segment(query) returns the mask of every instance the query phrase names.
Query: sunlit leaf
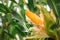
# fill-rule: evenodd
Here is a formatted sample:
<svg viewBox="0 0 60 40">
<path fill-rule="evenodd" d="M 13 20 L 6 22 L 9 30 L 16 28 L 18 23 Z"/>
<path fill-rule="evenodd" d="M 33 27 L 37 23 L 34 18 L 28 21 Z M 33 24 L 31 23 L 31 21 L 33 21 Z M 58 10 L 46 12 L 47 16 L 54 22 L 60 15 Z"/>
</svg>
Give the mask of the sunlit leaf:
<svg viewBox="0 0 60 40">
<path fill-rule="evenodd" d="M 2 4 L 0 4 L 0 12 L 7 13 L 11 12 L 10 11 L 9 8 Z"/>
<path fill-rule="evenodd" d="M 17 4 L 18 3 L 14 0 L 9 0 L 11 1 Z"/>
</svg>

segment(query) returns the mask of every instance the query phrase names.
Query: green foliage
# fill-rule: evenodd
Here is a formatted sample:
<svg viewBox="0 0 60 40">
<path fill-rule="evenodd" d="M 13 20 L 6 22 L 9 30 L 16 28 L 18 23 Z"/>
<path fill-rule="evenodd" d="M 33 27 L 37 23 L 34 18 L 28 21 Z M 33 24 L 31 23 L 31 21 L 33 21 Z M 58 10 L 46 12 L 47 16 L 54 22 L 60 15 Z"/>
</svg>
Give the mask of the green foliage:
<svg viewBox="0 0 60 40">
<path fill-rule="evenodd" d="M 60 9 L 59 11 L 60 7 L 59 9 L 60 6 L 57 4 L 60 4 L 59 2 L 60 0 L 56 1 L 58 0 L 47 0 L 47 2 L 51 9 L 52 8 L 53 9 L 57 19 L 56 24 L 57 24 L 56 28 L 57 26 L 56 34 L 57 33 L 57 39 L 55 40 L 60 40 L 60 35 L 59 37 L 60 33 L 59 35 L 60 31 L 58 29 L 60 28 L 59 24 L 60 25 L 59 21 L 60 23 L 60 11 L 59 13 Z M 58 34 L 57 32 L 58 31 Z"/>
<path fill-rule="evenodd" d="M 10 10 L 8 9 L 9 8 L 4 5 L 4 4 L 0 4 L 0 12 L 6 13 L 10 13 Z"/>
<path fill-rule="evenodd" d="M 23 37 L 26 37 L 27 35 L 29 35 L 29 32 L 25 32 L 25 30 L 29 29 L 31 27 L 34 25 L 30 24 L 26 21 L 25 9 L 24 9 L 24 6 L 25 4 L 24 4 L 24 0 L 19 0 L 18 4 L 15 0 L 9 0 L 9 1 L 11 1 L 11 4 L 10 5 L 8 4 L 8 0 L 0 0 L 2 3 L 0 3 L 0 16 L 2 20 L 2 23 L 3 24 L 2 27 L 0 27 L 0 40 L 13 40 L 16 39 L 16 34 L 18 34 L 19 35 L 20 40 L 23 40 Z M 28 0 L 27 6 L 29 10 L 37 14 L 38 15 L 40 14 L 40 11 L 37 9 L 36 5 L 38 4 L 39 5 L 43 7 L 43 6 L 48 4 L 51 9 L 53 9 L 54 12 L 57 19 L 55 23 L 52 18 L 50 16 L 49 12 L 45 8 L 42 8 L 42 10 L 44 14 L 45 22 L 47 23 L 45 24 L 45 29 L 46 29 L 47 33 L 50 37 L 52 37 L 53 39 L 55 39 L 55 40 L 60 40 L 60 0 Z M 17 8 L 19 7 L 20 10 L 19 10 L 19 12 L 17 12 Z M 45 38 L 42 38 L 41 40 L 45 40 Z M 25 29 L 25 26 L 27 27 L 27 29 Z M 38 39 L 33 39 L 33 40 L 38 40 Z M 1 15 L 6 14 L 4 16 Z M 49 40 L 49 39 L 46 39 L 46 40 Z M 14 8 L 16 8 L 15 10 Z M 24 25 L 24 23 L 26 24 Z M 6 22 L 7 22 L 7 25 Z M 15 5 L 17 5 L 15 6 Z M 6 4 L 5 4 L 6 3 Z M 9 5 L 9 6 L 8 5 Z M 31 33 L 31 32 L 30 33 Z M 39 39 L 40 40 L 40 39 Z"/>
<path fill-rule="evenodd" d="M 48 35 L 55 38 L 56 36 L 56 30 L 55 32 L 54 27 L 52 30 L 52 26 L 53 28 L 55 24 L 56 26 L 55 20 L 54 22 L 50 15 L 48 11 L 46 9 L 42 8 L 42 11 L 44 15 L 45 23 L 45 28 L 47 32 Z"/>
<path fill-rule="evenodd" d="M 15 7 L 14 7 L 14 3 L 16 3 L 16 5 L 18 5 L 20 7 L 22 4 L 21 5 L 18 5 L 15 0 L 11 0 L 11 3 L 9 7 L 1 3 L 0 3 L 0 11 L 2 15 L 3 12 L 5 15 L 1 17 L 2 18 L 3 30 L 2 32 L 0 31 L 1 32 L 1 35 L 0 38 L 1 40 L 11 40 L 11 38 L 14 40 L 14 39 L 16 39 L 16 34 L 18 34 L 22 40 L 24 36 L 25 37 L 26 35 L 24 31 L 25 30 L 23 26 L 24 25 L 23 22 L 25 22 L 27 20 L 25 19 L 25 11 L 24 8 L 21 8 L 21 11 L 20 14 L 19 13 L 17 13 L 17 11 L 14 10 Z M 8 26 L 6 26 L 6 22 L 8 22 L 8 24 L 7 24 Z M 23 3 L 23 2 L 20 2 Z M 20 14 L 22 14 L 20 15 Z M 25 21 L 24 20 L 25 20 Z M 1 28 L 2 29 L 2 28 Z M 6 30 L 6 31 L 5 31 Z M 3 36 L 4 35 L 4 36 Z M 2 39 L 3 38 L 3 39 Z"/>
</svg>

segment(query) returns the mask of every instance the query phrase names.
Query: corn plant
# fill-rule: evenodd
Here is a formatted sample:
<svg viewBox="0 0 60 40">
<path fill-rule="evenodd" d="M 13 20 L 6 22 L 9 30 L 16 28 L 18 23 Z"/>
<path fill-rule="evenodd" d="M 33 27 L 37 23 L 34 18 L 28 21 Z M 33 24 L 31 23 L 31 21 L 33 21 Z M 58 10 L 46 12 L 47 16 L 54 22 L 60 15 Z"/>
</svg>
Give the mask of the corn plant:
<svg viewBox="0 0 60 40">
<path fill-rule="evenodd" d="M 0 24 L 1 22 L 0 31 L 0 40 L 60 40 L 60 13 L 59 15 L 60 9 L 60 4 L 59 6 L 60 2 L 59 0 L 27 0 L 27 3 L 26 0 L 0 0 Z M 37 18 L 38 20 L 41 12 L 44 16 L 44 19 L 45 23 L 44 24 L 44 28 L 46 32 L 46 34 L 50 37 L 45 37 L 41 38 L 39 35 L 39 38 L 35 37 L 37 38 L 32 38 L 28 39 L 27 36 L 31 36 L 31 32 L 32 33 L 34 34 L 32 35 L 38 35 L 33 33 L 35 33 L 32 29 L 32 31 L 28 30 L 35 25 L 39 25 L 40 27 L 41 23 L 39 23 L 43 21 L 37 20 Z M 46 6 L 47 4 L 50 8 L 51 10 L 52 8 L 53 14 L 54 14 L 56 19 L 55 19 L 50 15 L 51 11 L 52 10 L 48 11 L 44 6 Z M 26 18 L 27 15 L 35 24 L 29 23 Z M 34 14 L 36 17 L 36 18 L 33 16 Z M 43 36 L 44 36 L 44 35 L 42 32 Z M 30 11 L 27 11 L 28 10 Z M 30 14 L 31 13 L 33 14 Z"/>
</svg>

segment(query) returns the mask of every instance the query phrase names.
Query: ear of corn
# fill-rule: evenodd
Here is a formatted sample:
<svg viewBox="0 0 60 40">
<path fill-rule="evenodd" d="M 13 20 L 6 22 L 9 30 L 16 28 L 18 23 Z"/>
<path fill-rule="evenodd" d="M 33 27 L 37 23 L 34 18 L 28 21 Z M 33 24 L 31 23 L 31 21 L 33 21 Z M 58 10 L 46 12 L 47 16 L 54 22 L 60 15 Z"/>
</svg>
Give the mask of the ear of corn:
<svg viewBox="0 0 60 40">
<path fill-rule="evenodd" d="M 44 37 L 42 38 L 46 37 L 44 38 L 49 37 L 46 33 L 44 26 L 44 15 L 41 13 L 40 17 L 38 16 L 34 13 L 30 11 L 26 11 L 26 15 L 30 18 L 33 23 L 36 23 L 34 24 L 39 26 L 37 26 L 39 29 L 39 31 L 37 31 L 37 27 L 35 30 L 39 33 L 35 35 L 40 35 L 38 37 Z M 41 18 L 41 16 L 42 16 L 42 17 Z M 43 18 L 43 19 L 42 20 L 42 18 Z M 43 26 L 42 27 L 42 25 L 43 25 Z M 32 29 L 33 29 L 33 28 L 32 27 Z M 34 32 L 33 31 L 33 33 L 34 33 Z M 43 34 L 44 34 L 45 35 L 43 35 Z M 42 35 L 42 36 L 41 36 L 41 35 Z"/>
<path fill-rule="evenodd" d="M 34 13 L 30 11 L 27 11 L 26 9 L 26 14 L 31 20 L 31 21 L 37 25 L 42 25 L 44 23 L 40 18 L 39 16 L 38 16 Z"/>
</svg>

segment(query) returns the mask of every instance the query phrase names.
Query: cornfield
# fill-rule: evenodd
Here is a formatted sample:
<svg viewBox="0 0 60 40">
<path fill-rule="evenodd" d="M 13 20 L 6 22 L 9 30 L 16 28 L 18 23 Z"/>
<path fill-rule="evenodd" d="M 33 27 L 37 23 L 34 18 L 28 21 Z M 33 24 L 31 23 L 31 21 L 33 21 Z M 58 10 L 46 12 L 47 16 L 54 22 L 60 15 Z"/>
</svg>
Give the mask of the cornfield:
<svg viewBox="0 0 60 40">
<path fill-rule="evenodd" d="M 0 40 L 60 40 L 60 0 L 0 0 Z"/>
</svg>

